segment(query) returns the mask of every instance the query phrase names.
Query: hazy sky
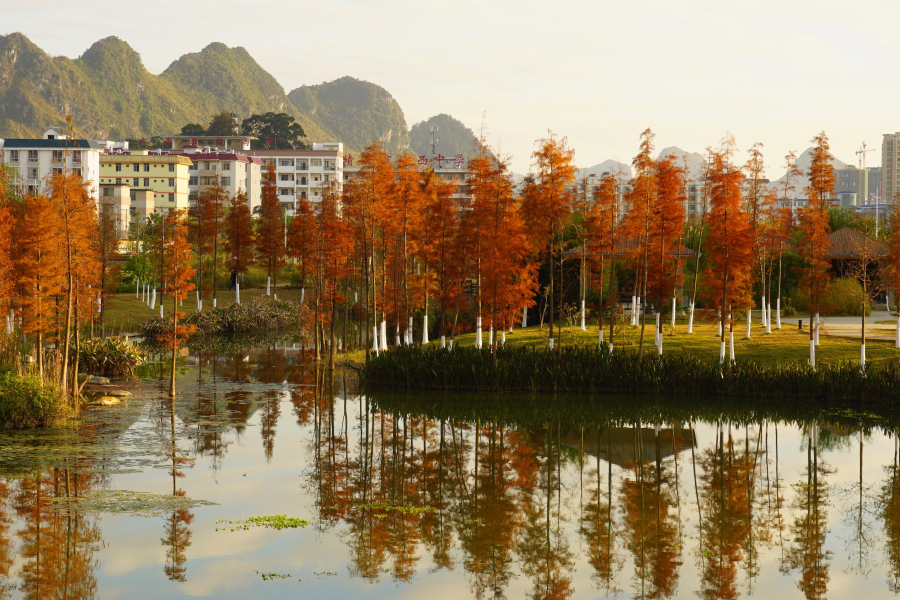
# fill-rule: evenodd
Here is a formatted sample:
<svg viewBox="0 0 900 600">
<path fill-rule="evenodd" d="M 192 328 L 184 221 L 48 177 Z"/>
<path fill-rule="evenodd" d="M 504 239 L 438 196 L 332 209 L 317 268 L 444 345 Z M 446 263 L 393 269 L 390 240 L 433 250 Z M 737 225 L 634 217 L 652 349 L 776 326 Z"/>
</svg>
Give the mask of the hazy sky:
<svg viewBox="0 0 900 600">
<path fill-rule="evenodd" d="M 762 141 L 770 176 L 780 177 L 786 151 L 803 151 L 817 132 L 826 130 L 835 156 L 853 165 L 862 140 L 877 151 L 868 154 L 868 166 L 879 166 L 882 133 L 900 131 L 900 79 L 896 75 L 900 50 L 900 3 L 895 1 L 771 0 L 633 0 L 568 2 L 380 0 L 250 1 L 56 2 L 34 0 L 3 6 L 0 27 L 2 33 L 20 31 L 51 54 L 79 57 L 94 41 L 113 34 L 125 40 L 141 54 L 148 71 L 160 73 L 175 59 L 215 41 L 244 48 L 288 90 L 348 75 L 382 85 L 398 100 L 410 125 L 441 112 L 451 114 L 478 132 L 483 116 L 491 144 L 512 155 L 514 171 L 527 171 L 536 139 L 550 131 L 568 137 L 579 166 L 588 167 L 611 157 L 628 163 L 636 152 L 639 134 L 648 126 L 657 134 L 656 149 L 676 145 L 688 151 L 701 151 L 731 132 L 742 150 Z"/>
</svg>

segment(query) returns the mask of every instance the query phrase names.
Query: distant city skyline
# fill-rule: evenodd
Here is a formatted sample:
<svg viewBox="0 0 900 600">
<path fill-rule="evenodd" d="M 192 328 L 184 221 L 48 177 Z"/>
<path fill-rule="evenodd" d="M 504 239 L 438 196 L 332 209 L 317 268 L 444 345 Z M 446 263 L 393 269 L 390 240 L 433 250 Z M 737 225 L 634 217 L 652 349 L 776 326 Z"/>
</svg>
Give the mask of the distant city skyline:
<svg viewBox="0 0 900 600">
<path fill-rule="evenodd" d="M 247 3 L 225 0 L 215 3 L 176 3 L 169 0 L 125 5 L 102 0 L 88 7 L 40 0 L 4 8 L 3 34 L 20 31 L 50 54 L 76 58 L 98 40 L 115 34 L 139 52 L 147 69 L 156 75 L 184 53 L 197 52 L 213 41 L 244 48 L 287 90 L 348 75 L 381 85 L 399 101 L 409 126 L 440 113 L 450 113 L 478 133 L 483 117 L 491 146 L 512 157 L 513 171 L 528 172 L 535 140 L 551 131 L 567 137 L 580 167 L 587 168 L 610 158 L 629 163 L 637 150 L 639 133 L 649 126 L 657 135 L 657 150 L 673 145 L 694 153 L 716 145 L 728 132 L 736 138 L 741 162 L 752 143 L 763 142 L 768 176 L 780 178 L 784 154 L 791 150 L 801 153 L 816 133 L 826 131 L 836 158 L 856 166 L 856 151 L 864 139 L 870 148 L 881 149 L 882 134 L 900 131 L 900 111 L 896 110 L 899 83 L 884 75 L 900 56 L 900 41 L 890 28 L 876 25 L 898 21 L 900 6 L 876 1 L 829 6 L 804 0 L 787 4 L 769 0 L 729 6 L 697 0 L 665 5 L 603 2 L 425 3 L 404 0 L 374 3 L 355 0 Z M 881 152 L 868 153 L 867 166 L 881 166 Z"/>
</svg>

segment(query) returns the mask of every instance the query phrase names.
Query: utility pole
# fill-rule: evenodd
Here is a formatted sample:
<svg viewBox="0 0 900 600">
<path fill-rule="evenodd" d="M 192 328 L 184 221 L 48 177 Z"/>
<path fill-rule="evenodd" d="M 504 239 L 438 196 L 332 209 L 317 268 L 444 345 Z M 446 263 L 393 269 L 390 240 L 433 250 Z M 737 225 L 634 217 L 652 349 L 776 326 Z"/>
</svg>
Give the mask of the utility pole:
<svg viewBox="0 0 900 600">
<path fill-rule="evenodd" d="M 866 149 L 866 142 L 863 140 L 860 150 L 855 151 L 859 158 L 858 202 L 861 204 L 868 198 L 868 173 L 866 167 L 866 153 L 875 151 L 875 149 Z"/>
<path fill-rule="evenodd" d="M 436 136 L 439 130 L 439 126 L 432 125 L 429 127 L 431 134 L 431 159 L 432 169 L 434 169 L 434 159 L 439 140 Z"/>
</svg>

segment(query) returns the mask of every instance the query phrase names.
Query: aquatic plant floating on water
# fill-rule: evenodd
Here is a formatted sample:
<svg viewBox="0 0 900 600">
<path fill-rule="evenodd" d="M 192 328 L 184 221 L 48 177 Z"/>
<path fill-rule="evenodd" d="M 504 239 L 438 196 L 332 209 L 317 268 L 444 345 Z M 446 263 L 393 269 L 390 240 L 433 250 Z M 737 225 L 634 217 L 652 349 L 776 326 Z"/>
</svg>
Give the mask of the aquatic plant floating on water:
<svg viewBox="0 0 900 600">
<path fill-rule="evenodd" d="M 60 497 L 51 499 L 51 506 L 56 510 L 63 513 L 114 513 L 148 517 L 155 516 L 160 516 L 180 510 L 193 508 L 197 506 L 216 505 L 216 503 L 200 500 L 194 500 L 184 496 L 155 494 L 146 492 L 137 492 L 125 490 L 99 490 L 77 497 Z"/>
<path fill-rule="evenodd" d="M 261 516 L 253 517 L 243 520 L 220 520 L 216 521 L 216 525 L 222 525 L 222 527 L 216 527 L 216 531 L 235 531 L 248 530 L 254 527 L 261 527 L 279 530 L 286 529 L 304 528 L 311 523 L 307 520 L 281 515 L 275 515 L 273 516 Z"/>
</svg>

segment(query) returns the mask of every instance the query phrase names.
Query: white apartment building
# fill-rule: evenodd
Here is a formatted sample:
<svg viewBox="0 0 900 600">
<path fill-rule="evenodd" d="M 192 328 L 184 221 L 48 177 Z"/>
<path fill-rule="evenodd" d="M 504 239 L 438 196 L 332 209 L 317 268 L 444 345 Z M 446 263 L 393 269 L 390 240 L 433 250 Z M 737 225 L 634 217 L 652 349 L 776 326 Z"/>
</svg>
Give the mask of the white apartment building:
<svg viewBox="0 0 900 600">
<path fill-rule="evenodd" d="M 883 134 L 882 155 L 882 179 L 883 199 L 887 202 L 891 202 L 900 190 L 900 132 L 890 134 Z"/>
<path fill-rule="evenodd" d="M 99 198 L 100 164 L 101 142 L 82 139 L 69 139 L 58 127 L 52 127 L 44 132 L 41 139 L 24 139 L 14 138 L 0 139 L 0 161 L 10 168 L 24 192 L 35 194 L 45 192 L 49 177 L 58 172 L 73 172 L 81 176 L 83 181 L 87 182 L 90 193 L 94 199 Z"/>
<path fill-rule="evenodd" d="M 228 195 L 232 197 L 242 191 L 246 193 L 251 212 L 257 210 L 261 202 L 261 159 L 230 151 L 220 151 L 216 148 L 200 147 L 189 144 L 182 148 L 183 155 L 192 161 L 189 171 L 188 189 L 192 200 L 205 190 L 217 184 L 224 188 Z"/>
<path fill-rule="evenodd" d="M 453 159 L 435 160 L 437 164 L 434 170 L 436 176 L 449 182 L 456 181 L 457 187 L 453 197 L 459 200 L 466 200 L 470 198 L 468 187 L 468 182 L 470 174 L 461 156 Z M 344 165 L 343 181 L 348 182 L 357 177 L 361 167 L 354 163 L 354 158 L 351 154 L 344 158 Z M 430 161 L 425 156 L 420 156 L 418 162 L 420 170 L 424 170 Z"/>
<path fill-rule="evenodd" d="M 274 165 L 279 202 L 289 215 L 294 215 L 296 199 L 305 198 L 312 202 L 321 201 L 322 187 L 335 182 L 340 190 L 343 186 L 345 166 L 343 152 L 343 144 L 339 142 L 315 142 L 311 150 L 249 150 L 247 155 L 262 162 L 260 187 L 266 176 L 269 164 Z"/>
</svg>

